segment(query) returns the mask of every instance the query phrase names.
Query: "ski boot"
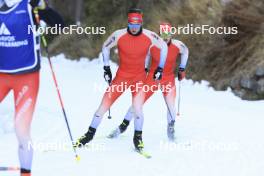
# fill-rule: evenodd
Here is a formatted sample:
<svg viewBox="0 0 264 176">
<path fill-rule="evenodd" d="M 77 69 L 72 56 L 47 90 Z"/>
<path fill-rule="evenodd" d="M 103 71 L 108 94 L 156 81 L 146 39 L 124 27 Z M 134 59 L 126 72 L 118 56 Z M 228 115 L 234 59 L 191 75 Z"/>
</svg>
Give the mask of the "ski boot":
<svg viewBox="0 0 264 176">
<path fill-rule="evenodd" d="M 96 130 L 95 128 L 89 127 L 88 132 L 83 135 L 85 136 L 83 136 L 77 140 L 77 141 L 74 145 L 75 149 L 77 147 L 82 147 L 84 146 L 92 140 L 95 134 Z"/>
<path fill-rule="evenodd" d="M 133 141 L 136 151 L 140 152 L 143 151 L 144 147 L 144 145 L 142 139 L 142 131 L 135 131 Z"/>
<path fill-rule="evenodd" d="M 125 132 L 127 128 L 129 125 L 129 121 L 125 119 L 124 119 L 122 123 L 117 127 L 119 128 L 117 128 L 111 132 L 108 136 L 108 138 L 117 138 L 121 133 Z"/>
</svg>

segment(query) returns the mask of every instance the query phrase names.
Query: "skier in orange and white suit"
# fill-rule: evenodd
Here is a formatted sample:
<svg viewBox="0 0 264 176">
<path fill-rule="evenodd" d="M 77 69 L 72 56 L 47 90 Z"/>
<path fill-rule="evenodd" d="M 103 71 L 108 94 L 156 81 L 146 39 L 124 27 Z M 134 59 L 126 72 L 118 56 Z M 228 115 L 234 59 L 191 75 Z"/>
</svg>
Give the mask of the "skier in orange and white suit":
<svg viewBox="0 0 264 176">
<path fill-rule="evenodd" d="M 142 134 L 143 118 L 142 107 L 138 107 L 135 103 L 135 98 L 139 91 L 137 87 L 138 84 L 142 84 L 146 78 L 145 65 L 146 59 L 150 48 L 154 46 L 160 49 L 160 57 L 159 62 L 153 72 L 152 79 L 158 80 L 161 79 L 164 66 L 167 54 L 167 45 L 158 35 L 151 31 L 142 28 L 143 20 L 142 11 L 138 9 L 131 9 L 128 14 L 128 26 L 127 28 L 115 31 L 105 42 L 102 50 L 104 61 L 104 76 L 106 80 L 110 85 L 104 95 L 101 104 L 95 113 L 87 133 L 86 133 L 76 142 L 76 146 L 81 147 L 92 140 L 97 128 L 101 122 L 103 116 L 120 95 L 127 89 L 130 88 L 132 95 L 132 102 L 133 106 L 137 107 L 137 117 L 135 120 L 135 131 L 133 140 L 135 148 L 139 151 L 142 147 Z M 115 46 L 117 46 L 119 58 L 119 67 L 115 77 L 112 82 L 112 73 L 109 65 L 110 55 L 110 49 Z M 120 85 L 122 89 L 120 90 Z"/>
</svg>

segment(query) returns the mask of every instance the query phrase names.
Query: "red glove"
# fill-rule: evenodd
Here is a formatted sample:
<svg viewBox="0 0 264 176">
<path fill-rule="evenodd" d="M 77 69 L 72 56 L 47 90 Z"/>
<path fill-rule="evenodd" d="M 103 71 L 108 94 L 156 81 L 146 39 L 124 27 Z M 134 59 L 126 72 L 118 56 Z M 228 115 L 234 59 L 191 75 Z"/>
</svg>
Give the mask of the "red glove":
<svg viewBox="0 0 264 176">
<path fill-rule="evenodd" d="M 185 78 L 186 74 L 185 73 L 185 69 L 183 68 L 179 68 L 178 75 L 178 80 L 181 81 Z"/>
</svg>

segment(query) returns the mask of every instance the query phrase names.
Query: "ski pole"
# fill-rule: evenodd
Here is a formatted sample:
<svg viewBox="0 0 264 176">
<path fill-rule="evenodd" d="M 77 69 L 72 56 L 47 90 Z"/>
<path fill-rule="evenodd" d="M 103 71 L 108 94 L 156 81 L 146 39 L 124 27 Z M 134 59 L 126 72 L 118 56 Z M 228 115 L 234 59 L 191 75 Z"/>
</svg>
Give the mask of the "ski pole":
<svg viewBox="0 0 264 176">
<path fill-rule="evenodd" d="M 171 118 L 172 121 L 173 119 L 172 113 L 173 114 L 170 109 L 165 97 L 166 96 L 163 96 L 166 106 Z M 159 82 L 158 84 L 160 88 L 161 92 L 163 92 L 163 91 L 161 87 Z"/>
<path fill-rule="evenodd" d="M 169 107 L 165 97 L 164 96 L 164 100 L 167 107 L 169 113 L 171 117 L 171 120 L 173 120 L 172 112 L 171 111 Z"/>
<path fill-rule="evenodd" d="M 78 155 L 75 146 L 74 148 L 74 143 L 71 131 L 68 120 L 64 106 L 59 88 L 56 77 L 53 67 L 50 57 L 48 49 L 48 45 L 46 39 L 44 35 L 41 35 L 41 39 L 44 47 L 47 54 L 47 56 L 53 79 L 57 92 L 60 103 L 60 104 L 66 124 L 70 139 L 72 143 L 72 147 L 75 154 L 76 161 L 79 161 L 80 159 L 79 155 Z M 37 7 L 36 9 L 35 7 L 34 12 L 37 24 L 39 25 L 40 23 L 40 19 L 38 11 Z"/>
<path fill-rule="evenodd" d="M 180 110 L 181 96 L 181 80 L 179 83 L 179 92 L 178 105 L 178 109 L 177 116 L 180 116 Z"/>
<path fill-rule="evenodd" d="M 112 119 L 111 112 L 111 106 L 108 111 L 108 119 Z M 107 84 L 110 86 L 110 83 Z"/>
<path fill-rule="evenodd" d="M 1 166 L 0 169 L 0 171 L 20 171 L 20 168 L 18 167 L 5 167 Z"/>
<path fill-rule="evenodd" d="M 112 119 L 111 114 L 111 108 L 109 108 L 108 113 L 108 119 Z"/>
</svg>

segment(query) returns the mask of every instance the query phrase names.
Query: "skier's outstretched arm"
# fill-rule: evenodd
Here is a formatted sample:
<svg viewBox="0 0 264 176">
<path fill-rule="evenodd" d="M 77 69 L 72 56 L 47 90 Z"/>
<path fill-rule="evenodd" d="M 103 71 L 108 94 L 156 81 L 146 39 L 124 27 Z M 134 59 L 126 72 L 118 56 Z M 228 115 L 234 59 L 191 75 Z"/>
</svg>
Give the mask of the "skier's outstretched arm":
<svg viewBox="0 0 264 176">
<path fill-rule="evenodd" d="M 158 67 L 157 67 L 153 76 L 153 79 L 156 80 L 161 80 L 162 78 L 163 69 L 166 61 L 168 50 L 167 44 L 156 34 L 154 32 L 146 30 L 144 30 L 144 33 L 151 37 L 152 46 L 155 46 L 159 48 L 160 50 L 160 61 Z"/>
<path fill-rule="evenodd" d="M 181 56 L 180 68 L 181 68 L 185 69 L 188 61 L 189 54 L 189 50 L 186 45 L 182 42 L 181 41 L 177 41 L 177 47 L 179 48 Z"/>
<path fill-rule="evenodd" d="M 110 52 L 111 48 L 112 48 L 117 45 L 116 34 L 116 32 L 113 33 L 113 34 L 108 37 L 108 38 L 104 43 L 102 49 L 102 53 L 104 65 L 104 78 L 107 83 L 108 81 L 108 84 L 111 84 L 112 80 L 112 75 L 110 67 Z"/>
<path fill-rule="evenodd" d="M 30 5 L 34 8 L 37 7 L 40 9 L 45 9 L 47 6 L 47 2 L 46 4 L 45 0 L 29 0 Z"/>
<path fill-rule="evenodd" d="M 166 61 L 168 50 L 168 48 L 166 42 L 164 42 L 162 38 L 161 38 L 156 34 L 154 32 L 150 35 L 152 35 L 152 45 L 153 45 L 159 48 L 160 50 L 160 57 L 159 68 L 162 68 L 163 70 Z"/>
<path fill-rule="evenodd" d="M 184 79 L 185 77 L 185 70 L 188 60 L 189 55 L 189 51 L 186 45 L 182 42 L 178 40 L 172 40 L 173 44 L 175 44 L 179 49 L 180 50 L 181 60 L 178 73 L 178 80 L 180 81 Z"/>
<path fill-rule="evenodd" d="M 65 25 L 64 21 L 60 14 L 50 7 L 48 5 L 45 0 L 31 0 L 30 3 L 33 9 L 36 8 L 38 8 L 38 12 L 41 20 L 42 20 L 48 25 L 52 27 L 56 26 L 57 25 L 61 25 L 59 26 L 64 27 Z"/>
<path fill-rule="evenodd" d="M 124 29 L 120 29 L 122 30 L 118 30 L 111 34 L 108 38 L 104 43 L 102 49 L 102 53 L 104 65 L 104 77 L 106 81 L 110 84 L 112 80 L 112 75 L 110 67 L 110 52 L 111 48 L 115 47 L 117 45 L 119 38 L 127 31 Z"/>
<path fill-rule="evenodd" d="M 159 42 L 160 50 L 160 59 L 159 66 L 160 68 L 164 68 L 165 63 L 166 61 L 168 50 L 167 44 L 160 38 L 158 42 Z"/>
<path fill-rule="evenodd" d="M 117 44 L 117 31 L 113 33 L 112 33 L 104 43 L 102 48 L 102 52 L 103 58 L 104 66 L 108 66 L 110 65 L 109 61 L 110 63 L 110 52 L 111 48 L 115 47 Z"/>
</svg>

